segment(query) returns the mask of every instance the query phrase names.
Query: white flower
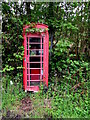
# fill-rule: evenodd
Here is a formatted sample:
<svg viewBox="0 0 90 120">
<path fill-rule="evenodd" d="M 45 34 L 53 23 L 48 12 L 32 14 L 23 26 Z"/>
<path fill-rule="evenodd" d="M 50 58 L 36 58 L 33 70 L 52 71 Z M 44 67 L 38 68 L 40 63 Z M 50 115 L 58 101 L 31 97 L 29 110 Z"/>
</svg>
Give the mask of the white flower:
<svg viewBox="0 0 90 120">
<path fill-rule="evenodd" d="M 13 83 L 14 82 L 10 81 L 10 84 L 13 85 Z"/>
</svg>

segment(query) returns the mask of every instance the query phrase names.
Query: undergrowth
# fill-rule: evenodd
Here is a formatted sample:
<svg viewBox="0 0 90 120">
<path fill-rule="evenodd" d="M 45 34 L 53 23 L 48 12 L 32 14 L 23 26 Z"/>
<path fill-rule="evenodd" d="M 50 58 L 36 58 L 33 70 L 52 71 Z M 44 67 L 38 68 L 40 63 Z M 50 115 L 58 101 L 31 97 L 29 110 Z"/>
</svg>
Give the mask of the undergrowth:
<svg viewBox="0 0 90 120">
<path fill-rule="evenodd" d="M 3 116 L 5 116 L 8 110 L 12 110 L 16 113 L 17 113 L 16 108 L 17 110 L 17 105 L 18 107 L 21 103 L 21 100 L 27 97 L 31 97 L 30 98 L 32 102 L 32 105 L 33 107 L 31 111 L 25 112 L 23 110 L 23 114 L 21 114 L 22 117 L 26 117 L 28 116 L 30 118 L 86 118 L 90 117 L 89 112 L 89 110 L 88 105 L 89 107 L 88 98 L 88 91 L 83 93 L 77 90 L 78 91 L 71 90 L 70 92 L 70 89 L 68 85 L 64 84 L 64 82 L 61 83 L 61 85 L 54 83 L 50 83 L 48 87 L 48 90 L 45 90 L 43 84 L 40 89 L 42 89 L 37 93 L 33 93 L 29 92 L 25 93 L 22 87 L 22 83 L 17 83 L 13 82 L 12 84 L 10 76 L 6 76 L 8 77 L 3 78 L 3 82 L 2 99 L 2 106 Z M 7 86 L 8 87 L 4 86 L 6 81 L 8 81 Z M 55 77 L 54 77 L 53 79 L 59 79 Z M 87 85 L 89 83 L 86 83 L 86 87 Z"/>
</svg>

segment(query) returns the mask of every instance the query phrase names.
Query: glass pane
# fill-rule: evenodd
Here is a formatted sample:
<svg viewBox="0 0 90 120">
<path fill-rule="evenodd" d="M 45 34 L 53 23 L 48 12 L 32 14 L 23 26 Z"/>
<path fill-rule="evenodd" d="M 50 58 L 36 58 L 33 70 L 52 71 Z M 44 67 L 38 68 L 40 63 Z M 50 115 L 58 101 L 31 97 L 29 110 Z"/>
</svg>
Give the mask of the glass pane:
<svg viewBox="0 0 90 120">
<path fill-rule="evenodd" d="M 27 75 L 28 73 L 28 68 L 27 70 Z"/>
<path fill-rule="evenodd" d="M 27 56 L 28 54 L 28 49 L 27 51 Z"/>
<path fill-rule="evenodd" d="M 32 42 L 39 42 L 40 44 L 40 38 L 35 37 L 31 37 L 30 39 L 29 37 L 29 43 Z"/>
<path fill-rule="evenodd" d="M 41 80 L 43 80 L 43 68 L 41 71 Z"/>
<path fill-rule="evenodd" d="M 28 43 L 27 45 L 27 50 L 28 48 Z"/>
<path fill-rule="evenodd" d="M 29 75 L 27 75 L 27 80 L 29 80 Z"/>
<path fill-rule="evenodd" d="M 42 51 L 42 56 L 43 54 L 43 49 Z"/>
<path fill-rule="evenodd" d="M 29 81 L 27 81 L 27 86 L 29 86 Z"/>
<path fill-rule="evenodd" d="M 42 69 L 43 67 L 43 62 L 42 64 Z"/>
<path fill-rule="evenodd" d="M 29 55 L 33 55 L 31 56 L 37 55 L 41 55 L 41 50 L 30 50 L 29 53 Z M 43 54 L 43 49 L 42 51 L 42 56 Z"/>
<path fill-rule="evenodd" d="M 39 44 L 30 44 L 29 48 L 32 49 L 40 49 L 41 47 L 41 45 Z"/>
<path fill-rule="evenodd" d="M 43 68 L 41 71 L 41 75 L 43 75 Z"/>
<path fill-rule="evenodd" d="M 27 38 L 27 50 L 28 48 L 28 36 Z"/>
<path fill-rule="evenodd" d="M 40 80 L 40 75 L 30 75 L 30 80 Z"/>
<path fill-rule="evenodd" d="M 40 62 L 40 57 L 30 57 L 29 60 L 29 62 Z"/>
<path fill-rule="evenodd" d="M 31 63 L 30 66 L 30 68 L 40 68 L 40 63 Z"/>
<path fill-rule="evenodd" d="M 29 55 L 34 55 L 32 56 L 36 55 L 40 55 L 40 54 L 39 50 L 30 50 Z"/>
<path fill-rule="evenodd" d="M 28 62 L 27 64 L 27 69 L 28 67 Z"/>
<path fill-rule="evenodd" d="M 43 36 L 42 38 L 42 44 L 43 42 Z"/>
<path fill-rule="evenodd" d="M 39 55 L 41 55 L 41 50 L 38 50 Z M 43 54 L 43 49 L 42 51 L 42 56 Z"/>
<path fill-rule="evenodd" d="M 35 75 L 40 74 L 40 69 L 30 69 L 30 74 L 34 74 Z"/>
<path fill-rule="evenodd" d="M 38 81 L 31 81 L 30 84 L 30 86 L 40 86 L 40 83 L 42 82 Z"/>
</svg>

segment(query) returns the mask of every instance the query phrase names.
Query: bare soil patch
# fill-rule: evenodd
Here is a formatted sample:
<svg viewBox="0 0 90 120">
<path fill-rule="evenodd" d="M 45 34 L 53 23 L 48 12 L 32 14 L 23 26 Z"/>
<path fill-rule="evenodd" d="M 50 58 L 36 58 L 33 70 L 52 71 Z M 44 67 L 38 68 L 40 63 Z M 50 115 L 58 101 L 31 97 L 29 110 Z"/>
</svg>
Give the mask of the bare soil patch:
<svg viewBox="0 0 90 120">
<path fill-rule="evenodd" d="M 21 102 L 20 109 L 26 112 L 33 110 L 32 109 L 32 102 L 30 98 L 31 97 L 26 97 L 22 99 Z"/>
</svg>

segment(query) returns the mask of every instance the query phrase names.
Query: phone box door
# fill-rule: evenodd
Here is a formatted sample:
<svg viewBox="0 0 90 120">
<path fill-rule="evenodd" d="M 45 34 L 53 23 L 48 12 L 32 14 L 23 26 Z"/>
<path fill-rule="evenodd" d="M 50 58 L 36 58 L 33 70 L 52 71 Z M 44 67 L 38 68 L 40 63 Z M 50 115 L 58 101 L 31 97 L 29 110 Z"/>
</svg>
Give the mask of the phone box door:
<svg viewBox="0 0 90 120">
<path fill-rule="evenodd" d="M 40 29 L 43 31 L 39 33 L 38 32 L 36 33 L 30 33 L 30 32 L 26 34 L 25 31 L 31 26 L 25 26 L 23 29 L 23 33 L 24 41 L 23 46 L 24 44 L 24 53 L 23 68 L 24 66 L 23 73 L 23 85 L 25 90 L 32 91 L 38 91 L 39 89 L 40 83 L 43 82 L 48 86 L 48 65 L 49 49 L 49 37 L 47 28 L 49 28 L 46 25 L 42 24 L 37 24 L 36 23 L 35 28 Z M 46 32 L 45 30 L 46 28 Z"/>
</svg>

